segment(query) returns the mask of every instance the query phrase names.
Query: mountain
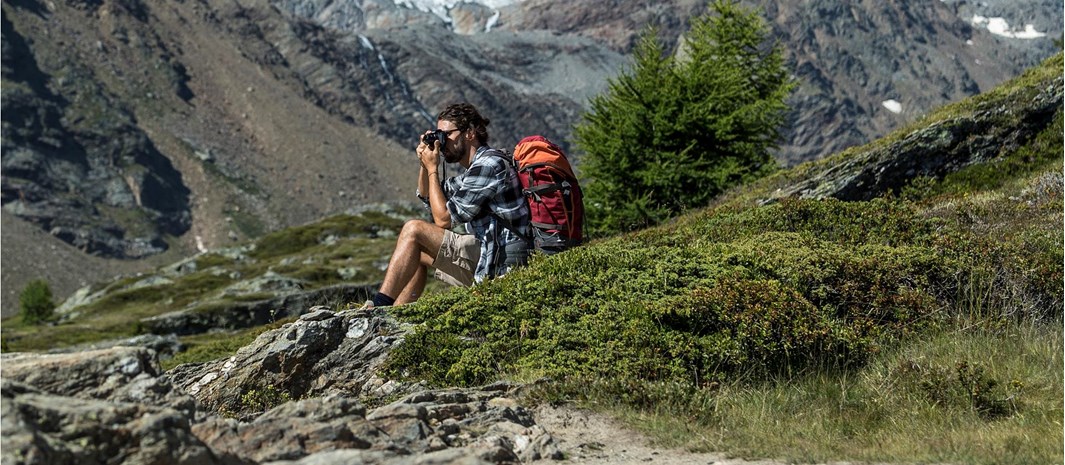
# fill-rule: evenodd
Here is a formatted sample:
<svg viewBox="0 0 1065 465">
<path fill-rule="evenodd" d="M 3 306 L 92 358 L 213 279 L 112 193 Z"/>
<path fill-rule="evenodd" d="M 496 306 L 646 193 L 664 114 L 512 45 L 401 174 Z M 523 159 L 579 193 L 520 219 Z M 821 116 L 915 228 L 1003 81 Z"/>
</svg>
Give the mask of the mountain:
<svg viewBox="0 0 1065 465">
<path fill-rule="evenodd" d="M 705 3 L 696 0 L 577 2 L 539 0 L 468 2 L 365 0 L 360 1 L 212 0 L 161 2 L 150 0 L 16 0 L 3 3 L 3 193 L 4 225 L 21 232 L 25 222 L 49 234 L 45 237 L 5 233 L 3 245 L 3 314 L 14 310 L 18 292 L 28 280 L 46 275 L 60 298 L 75 292 L 81 271 L 32 258 L 59 250 L 93 263 L 100 277 L 136 271 L 364 205 L 410 199 L 414 139 L 449 101 L 468 100 L 491 118 L 492 143 L 506 148 L 528 133 L 544 133 L 572 151 L 568 138 L 589 97 L 603 91 L 609 78 L 623 69 L 635 40 L 647 25 L 654 25 L 668 45 L 682 38 L 689 18 L 706 10 Z M 787 164 L 813 159 L 868 141 L 915 118 L 934 106 L 985 90 L 1052 54 L 1061 35 L 1062 12 L 1050 1 L 826 2 L 758 2 L 801 82 L 778 159 Z M 1012 33 L 1006 23 L 1048 34 L 1041 37 Z"/>
</svg>

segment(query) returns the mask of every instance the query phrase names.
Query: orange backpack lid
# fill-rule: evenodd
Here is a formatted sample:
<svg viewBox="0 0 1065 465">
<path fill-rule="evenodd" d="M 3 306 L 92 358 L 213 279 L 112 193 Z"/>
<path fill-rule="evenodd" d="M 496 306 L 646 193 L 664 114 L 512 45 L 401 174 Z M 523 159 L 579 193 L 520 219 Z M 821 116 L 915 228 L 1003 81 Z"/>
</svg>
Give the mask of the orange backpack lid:
<svg viewBox="0 0 1065 465">
<path fill-rule="evenodd" d="M 521 140 L 515 147 L 513 157 L 520 171 L 527 165 L 543 163 L 554 167 L 571 177 L 575 178 L 573 170 L 565 155 L 559 147 L 543 136 L 536 135 L 527 137 Z"/>
</svg>

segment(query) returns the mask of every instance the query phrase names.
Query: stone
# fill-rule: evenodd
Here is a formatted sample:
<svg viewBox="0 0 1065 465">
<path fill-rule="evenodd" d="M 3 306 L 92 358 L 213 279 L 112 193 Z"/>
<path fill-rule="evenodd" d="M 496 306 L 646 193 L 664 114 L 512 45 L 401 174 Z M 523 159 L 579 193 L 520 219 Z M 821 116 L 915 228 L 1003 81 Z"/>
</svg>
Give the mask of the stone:
<svg viewBox="0 0 1065 465">
<path fill-rule="evenodd" d="M 195 402 L 191 397 L 175 389 L 171 383 L 159 376 L 162 372 L 153 350 L 136 347 L 115 347 L 107 349 L 61 354 L 42 354 L 20 353 L 0 355 L 0 361 L 3 365 L 3 379 L 20 382 L 54 395 L 117 402 L 134 403 L 173 408 L 191 417 L 195 411 Z"/>
<path fill-rule="evenodd" d="M 99 463 L 172 465 L 185 464 L 193 465 L 238 464 L 229 458 L 217 456 L 191 432 L 187 416 L 176 410 L 131 403 L 119 403 L 54 395 L 26 385 L 5 379 L 0 384 L 0 396 L 3 402 L 0 408 L 0 422 L 4 433 L 0 442 L 0 457 L 3 463 L 53 464 L 68 463 Z"/>
<path fill-rule="evenodd" d="M 374 445 L 389 444 L 389 438 L 365 418 L 365 408 L 356 401 L 339 397 L 325 397 L 285 403 L 246 423 L 216 417 L 194 426 L 192 431 L 214 450 L 258 463 L 269 461 L 298 459 L 317 452 L 347 449 L 368 449 Z"/>
</svg>

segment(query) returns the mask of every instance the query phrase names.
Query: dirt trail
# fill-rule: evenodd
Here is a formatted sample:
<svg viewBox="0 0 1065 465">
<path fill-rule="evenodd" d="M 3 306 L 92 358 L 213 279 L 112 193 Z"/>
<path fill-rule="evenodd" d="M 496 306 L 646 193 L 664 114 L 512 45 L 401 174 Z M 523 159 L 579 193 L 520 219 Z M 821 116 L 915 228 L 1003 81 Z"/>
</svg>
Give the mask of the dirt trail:
<svg viewBox="0 0 1065 465">
<path fill-rule="evenodd" d="M 536 410 L 536 421 L 552 434 L 567 458 L 562 463 L 589 465 L 642 465 L 646 464 L 679 465 L 780 465 L 788 462 L 770 461 L 748 461 L 740 459 L 732 459 L 721 453 L 695 453 L 680 449 L 668 449 L 653 447 L 645 436 L 626 427 L 621 422 L 602 414 L 572 407 L 554 407 L 543 405 Z"/>
</svg>

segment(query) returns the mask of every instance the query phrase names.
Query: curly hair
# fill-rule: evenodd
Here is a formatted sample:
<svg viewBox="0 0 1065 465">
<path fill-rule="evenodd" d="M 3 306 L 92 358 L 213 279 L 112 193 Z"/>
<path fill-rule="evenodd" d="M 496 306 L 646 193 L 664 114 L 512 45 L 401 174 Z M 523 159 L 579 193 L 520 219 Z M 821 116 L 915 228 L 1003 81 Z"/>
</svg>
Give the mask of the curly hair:
<svg viewBox="0 0 1065 465">
<path fill-rule="evenodd" d="M 449 105 L 438 115 L 437 120 L 449 121 L 455 124 L 456 128 L 462 131 L 473 128 L 479 143 L 486 146 L 489 138 L 487 130 L 490 120 L 482 116 L 473 105 L 466 103 L 457 103 Z"/>
</svg>

